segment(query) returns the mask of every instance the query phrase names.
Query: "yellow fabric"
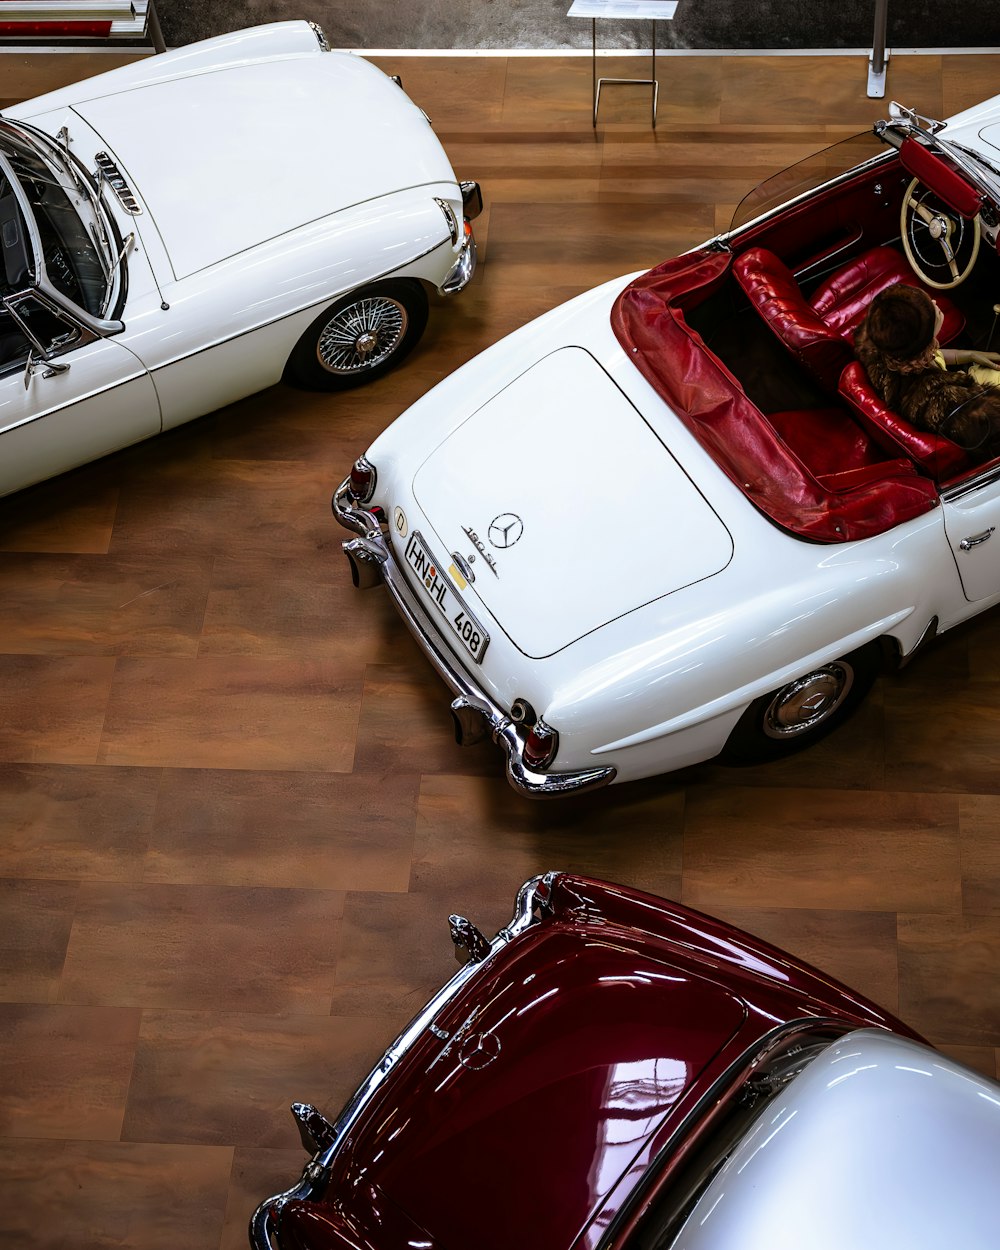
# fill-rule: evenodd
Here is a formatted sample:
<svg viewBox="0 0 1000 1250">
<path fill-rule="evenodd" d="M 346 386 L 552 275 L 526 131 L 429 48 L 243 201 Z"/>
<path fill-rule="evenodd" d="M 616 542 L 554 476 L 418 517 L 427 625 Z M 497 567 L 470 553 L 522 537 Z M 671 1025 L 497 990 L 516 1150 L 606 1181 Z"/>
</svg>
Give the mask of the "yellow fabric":
<svg viewBox="0 0 1000 1250">
<path fill-rule="evenodd" d="M 963 367 L 972 378 L 981 385 L 996 387 L 1000 387 L 1000 369 L 975 363 L 971 363 Z M 948 366 L 941 351 L 937 350 L 934 354 L 933 360 L 935 365 L 942 370 L 947 370 Z"/>
<path fill-rule="evenodd" d="M 1000 369 L 975 363 L 966 366 L 968 372 L 978 383 L 995 387 L 1000 386 Z"/>
</svg>

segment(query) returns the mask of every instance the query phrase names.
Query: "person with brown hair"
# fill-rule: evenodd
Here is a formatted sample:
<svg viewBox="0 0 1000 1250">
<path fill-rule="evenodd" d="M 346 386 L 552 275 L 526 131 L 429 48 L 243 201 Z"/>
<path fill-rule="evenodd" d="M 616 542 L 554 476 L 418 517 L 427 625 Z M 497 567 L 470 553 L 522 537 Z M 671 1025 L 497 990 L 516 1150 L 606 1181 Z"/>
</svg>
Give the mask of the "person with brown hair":
<svg viewBox="0 0 1000 1250">
<path fill-rule="evenodd" d="M 855 337 L 855 350 L 872 384 L 886 405 L 917 427 L 947 437 L 983 460 L 1000 455 L 1000 353 L 963 349 L 941 349 L 937 339 L 944 317 L 934 300 L 922 289 L 897 283 L 874 296 Z"/>
</svg>

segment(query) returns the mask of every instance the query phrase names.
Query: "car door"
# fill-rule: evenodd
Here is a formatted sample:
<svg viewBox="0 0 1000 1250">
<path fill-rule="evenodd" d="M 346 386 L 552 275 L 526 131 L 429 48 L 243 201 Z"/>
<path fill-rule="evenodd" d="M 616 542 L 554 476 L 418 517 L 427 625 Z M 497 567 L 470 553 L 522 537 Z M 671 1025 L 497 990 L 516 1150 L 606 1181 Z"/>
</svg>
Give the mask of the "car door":
<svg viewBox="0 0 1000 1250">
<path fill-rule="evenodd" d="M 35 291 L 7 297 L 0 308 L 0 496 L 43 480 L 160 432 L 160 412 L 155 389 L 148 373 L 135 355 L 118 340 L 95 335 Z"/>
<path fill-rule="evenodd" d="M 983 601 L 1000 597 L 1000 477 L 1000 467 L 994 467 L 942 492 L 945 529 L 956 563 L 965 597 L 970 603 L 985 606 Z"/>
</svg>

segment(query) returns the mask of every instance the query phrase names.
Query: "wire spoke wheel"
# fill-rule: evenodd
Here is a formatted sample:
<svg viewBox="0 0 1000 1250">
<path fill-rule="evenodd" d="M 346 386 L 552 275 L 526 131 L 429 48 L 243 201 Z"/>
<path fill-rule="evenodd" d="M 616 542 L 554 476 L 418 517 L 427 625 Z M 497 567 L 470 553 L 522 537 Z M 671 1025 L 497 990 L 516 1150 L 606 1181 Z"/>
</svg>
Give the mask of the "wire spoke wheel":
<svg viewBox="0 0 1000 1250">
<path fill-rule="evenodd" d="M 316 349 L 319 362 L 326 369 L 335 374 L 353 374 L 374 368 L 390 358 L 405 335 L 409 320 L 406 308 L 398 300 L 383 296 L 362 299 L 342 309 L 331 318 L 319 335 Z"/>
<path fill-rule="evenodd" d="M 303 333 L 286 363 L 283 379 L 293 385 L 317 391 L 342 391 L 375 381 L 402 361 L 420 339 L 428 319 L 428 294 L 417 280 L 404 278 L 368 284 L 342 297 L 319 314 Z"/>
</svg>

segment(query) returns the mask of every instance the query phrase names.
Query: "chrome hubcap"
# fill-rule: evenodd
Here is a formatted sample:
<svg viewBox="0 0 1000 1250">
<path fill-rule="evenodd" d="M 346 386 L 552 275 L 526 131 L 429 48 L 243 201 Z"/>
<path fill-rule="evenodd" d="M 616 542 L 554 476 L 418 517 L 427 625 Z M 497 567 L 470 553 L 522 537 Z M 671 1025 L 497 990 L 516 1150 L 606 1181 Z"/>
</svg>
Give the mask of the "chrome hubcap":
<svg viewBox="0 0 1000 1250">
<path fill-rule="evenodd" d="M 813 730 L 830 718 L 841 705 L 852 687 L 854 675 L 851 666 L 841 661 L 825 666 L 786 686 L 776 693 L 764 713 L 763 728 L 766 736 L 783 739 L 797 736 Z"/>
<path fill-rule="evenodd" d="M 322 366 L 332 373 L 349 374 L 370 369 L 386 360 L 395 351 L 407 331 L 408 319 L 405 307 L 396 300 L 385 297 L 373 297 L 360 300 L 337 313 L 323 328 L 317 343 L 317 356 Z"/>
</svg>

